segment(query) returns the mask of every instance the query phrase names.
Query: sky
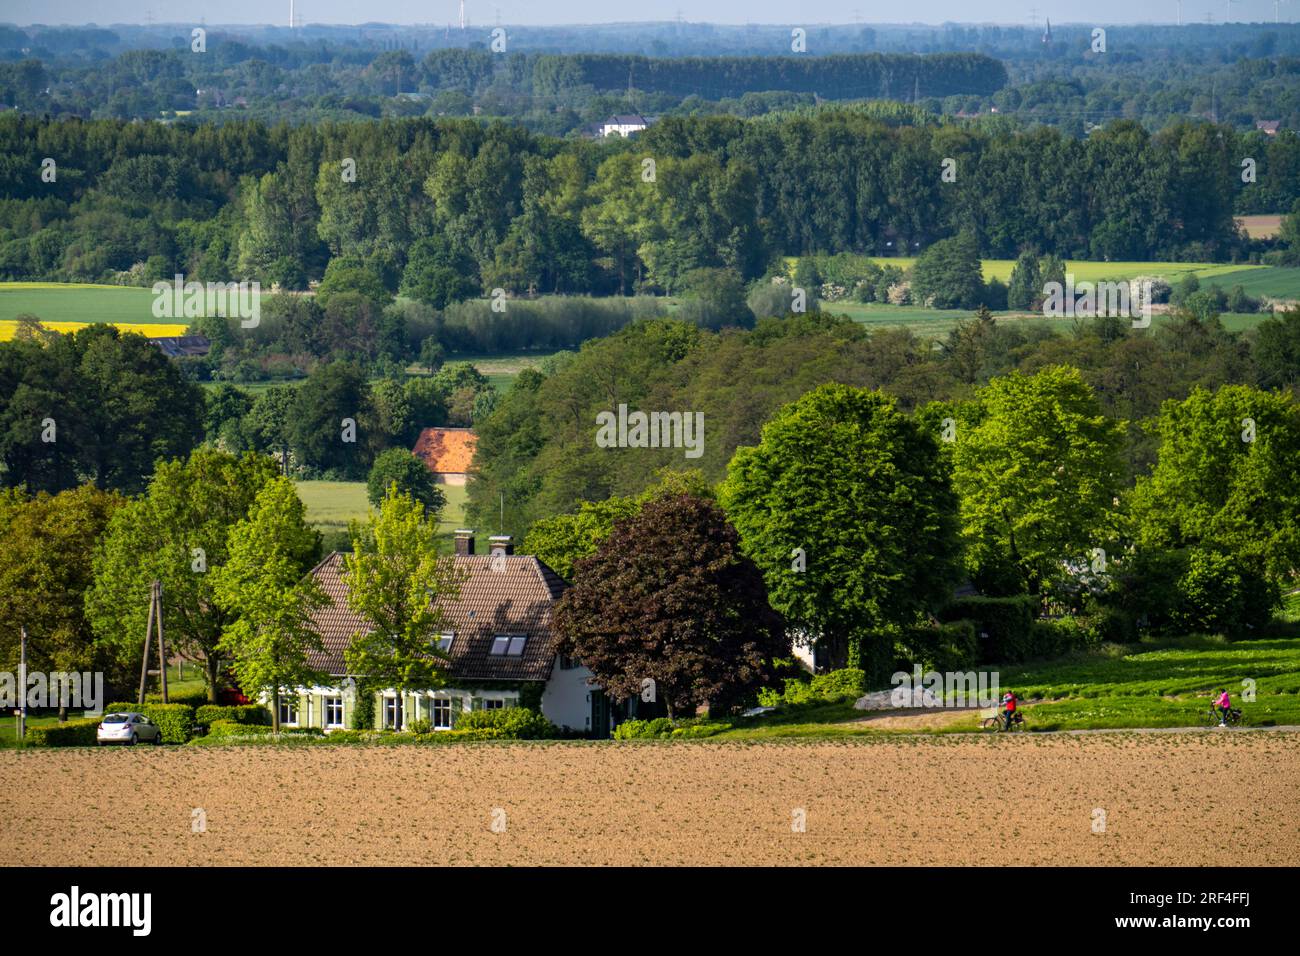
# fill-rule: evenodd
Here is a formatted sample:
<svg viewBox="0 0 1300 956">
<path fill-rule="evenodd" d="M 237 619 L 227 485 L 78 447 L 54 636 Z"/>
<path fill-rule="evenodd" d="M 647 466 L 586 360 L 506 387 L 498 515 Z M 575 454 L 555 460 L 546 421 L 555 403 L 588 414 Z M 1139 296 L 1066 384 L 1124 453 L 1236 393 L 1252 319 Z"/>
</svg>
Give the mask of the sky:
<svg viewBox="0 0 1300 956">
<path fill-rule="evenodd" d="M 689 22 L 798 24 L 803 23 L 935 23 L 950 22 L 1020 24 L 1041 23 L 1044 15 L 1057 23 L 1174 23 L 1178 14 L 1178 0 L 1092 0 L 1083 3 L 1058 0 L 910 0 L 905 4 L 871 2 L 867 0 L 465 0 L 470 24 L 490 25 L 497 22 L 526 25 L 671 20 L 679 14 Z M 0 0 L 0 22 L 60 24 L 161 22 L 227 24 L 288 23 L 290 0 Z M 458 0 L 295 0 L 302 22 L 353 24 L 365 22 L 408 23 L 449 23 L 458 19 Z M 1205 22 L 1208 13 L 1215 22 L 1273 22 L 1274 0 L 1183 0 L 1183 21 Z M 1280 6 L 1282 21 L 1300 18 L 1300 0 L 1288 0 Z"/>
</svg>

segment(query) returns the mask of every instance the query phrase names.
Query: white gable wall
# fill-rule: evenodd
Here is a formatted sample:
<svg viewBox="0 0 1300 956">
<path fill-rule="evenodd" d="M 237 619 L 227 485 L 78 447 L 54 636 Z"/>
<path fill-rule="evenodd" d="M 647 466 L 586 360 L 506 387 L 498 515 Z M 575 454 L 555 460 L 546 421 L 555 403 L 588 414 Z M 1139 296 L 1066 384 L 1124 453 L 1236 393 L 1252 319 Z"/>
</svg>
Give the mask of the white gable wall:
<svg viewBox="0 0 1300 956">
<path fill-rule="evenodd" d="M 559 727 L 582 731 L 590 730 L 590 693 L 598 687 L 593 683 L 588 683 L 594 676 L 591 671 L 580 665 L 565 669 L 561 667 L 558 654 L 553 663 L 551 675 L 546 684 L 541 700 L 541 711 L 546 718 Z"/>
</svg>

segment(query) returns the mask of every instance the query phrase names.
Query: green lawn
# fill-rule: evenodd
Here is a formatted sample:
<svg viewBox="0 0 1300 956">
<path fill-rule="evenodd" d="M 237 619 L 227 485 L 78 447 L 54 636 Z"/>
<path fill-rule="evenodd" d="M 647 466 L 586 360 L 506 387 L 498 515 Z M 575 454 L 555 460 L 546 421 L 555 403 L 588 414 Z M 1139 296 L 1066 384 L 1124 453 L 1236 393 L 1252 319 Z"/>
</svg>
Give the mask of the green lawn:
<svg viewBox="0 0 1300 956">
<path fill-rule="evenodd" d="M 1291 627 L 1287 635 L 1232 643 L 1216 637 L 1192 636 L 1166 642 L 1107 647 L 1053 661 L 984 667 L 999 672 L 999 687 L 1014 690 L 1025 704 L 1026 718 L 1032 730 L 1063 730 L 1186 727 L 1200 725 L 1214 689 L 1226 686 L 1237 706 L 1242 706 L 1247 726 L 1300 725 L 1300 628 Z M 882 728 L 873 725 L 872 712 L 855 711 L 851 701 L 785 709 L 762 717 L 743 719 L 713 739 L 760 739 L 772 737 L 822 738 L 908 730 L 949 733 L 976 731 L 983 712 L 975 710 L 954 719 L 952 710 L 917 714 L 915 726 Z M 1242 702 L 1243 681 L 1254 680 L 1257 700 Z M 1294 613 L 1295 596 L 1283 618 Z"/>
<path fill-rule="evenodd" d="M 346 531 L 350 520 L 365 520 L 368 504 L 365 482 L 319 481 L 296 481 L 299 495 L 306 507 L 308 521 L 321 531 Z M 439 485 L 448 500 L 439 525 L 439 534 L 449 536 L 455 529 L 463 526 L 467 490 L 465 486 Z"/>
<path fill-rule="evenodd" d="M 0 321 L 15 319 L 20 313 L 32 313 L 44 322 L 60 322 L 186 324 L 184 319 L 156 319 L 152 313 L 153 296 L 150 289 L 107 285 L 46 283 L 0 283 Z"/>
</svg>

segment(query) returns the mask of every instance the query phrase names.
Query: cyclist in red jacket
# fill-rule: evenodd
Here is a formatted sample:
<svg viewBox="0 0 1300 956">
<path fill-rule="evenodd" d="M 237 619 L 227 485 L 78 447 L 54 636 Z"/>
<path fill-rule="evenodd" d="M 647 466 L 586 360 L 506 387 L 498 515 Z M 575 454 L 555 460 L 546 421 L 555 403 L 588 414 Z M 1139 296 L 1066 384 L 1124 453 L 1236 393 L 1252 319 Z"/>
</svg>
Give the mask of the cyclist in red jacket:
<svg viewBox="0 0 1300 956">
<path fill-rule="evenodd" d="M 1010 731 L 1016 710 L 1017 706 L 1017 699 L 1014 693 L 1008 690 L 1002 698 L 1003 716 L 1005 723 L 1005 730 Z"/>
</svg>

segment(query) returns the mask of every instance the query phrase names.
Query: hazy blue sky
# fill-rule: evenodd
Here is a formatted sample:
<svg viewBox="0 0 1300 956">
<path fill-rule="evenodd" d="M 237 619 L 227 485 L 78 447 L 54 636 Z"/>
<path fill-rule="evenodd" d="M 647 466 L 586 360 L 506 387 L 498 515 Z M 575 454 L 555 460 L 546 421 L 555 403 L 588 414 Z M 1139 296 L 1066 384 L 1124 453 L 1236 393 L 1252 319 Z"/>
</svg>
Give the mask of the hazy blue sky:
<svg viewBox="0 0 1300 956">
<path fill-rule="evenodd" d="M 1036 8 L 1039 24 L 1046 15 L 1055 22 L 1098 23 L 1175 22 L 1177 0 L 1100 0 L 1085 3 L 1050 0 L 918 0 L 887 4 L 862 0 L 583 0 L 466 0 L 467 13 L 472 24 L 506 23 L 533 24 L 662 20 L 672 19 L 679 10 L 687 20 L 698 22 L 749 23 L 906 22 L 972 22 L 1029 23 L 1032 8 Z M 155 22 L 261 23 L 287 23 L 289 0 L 0 0 L 0 21 L 22 23 L 85 23 L 144 22 L 147 10 Z M 305 22 L 336 23 L 384 22 L 397 23 L 447 23 L 457 19 L 457 0 L 296 0 L 299 14 Z M 1184 20 L 1223 22 L 1229 10 L 1231 21 L 1273 22 L 1273 0 L 1186 0 L 1182 5 Z M 1300 0 L 1289 0 L 1281 6 L 1283 21 L 1300 16 Z"/>
</svg>

